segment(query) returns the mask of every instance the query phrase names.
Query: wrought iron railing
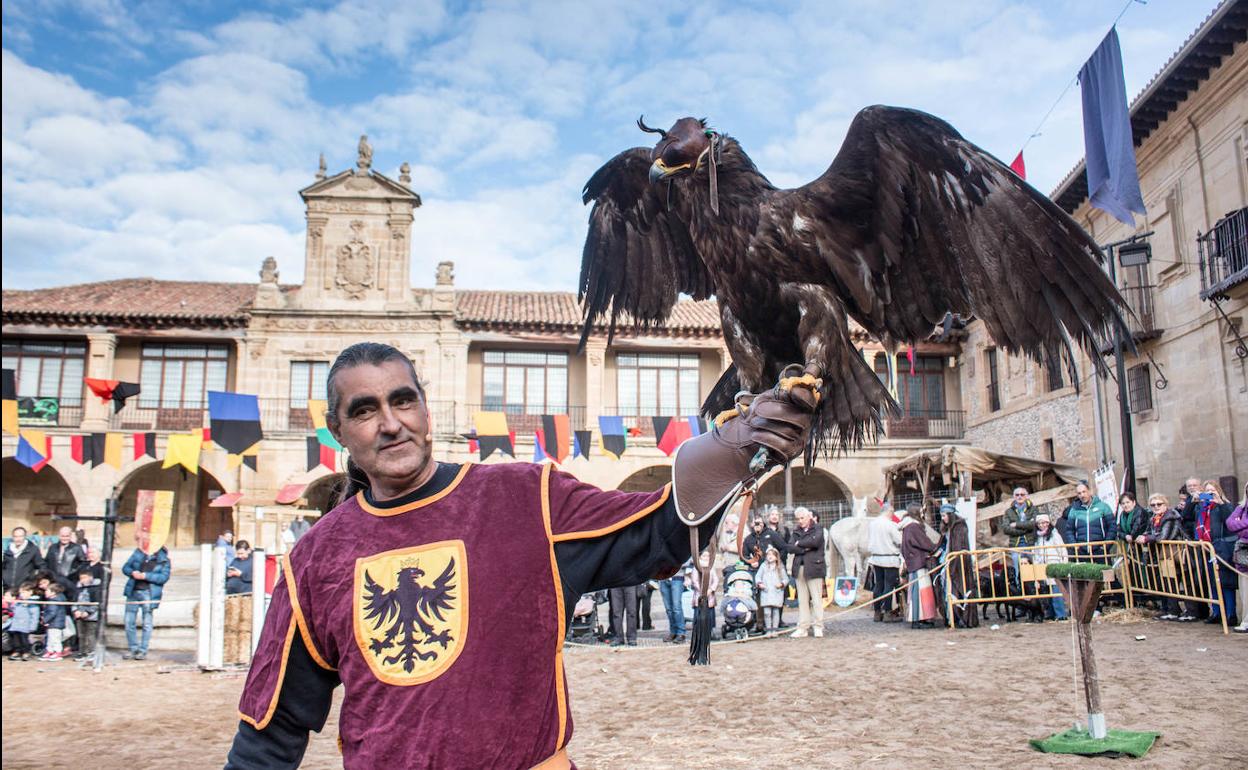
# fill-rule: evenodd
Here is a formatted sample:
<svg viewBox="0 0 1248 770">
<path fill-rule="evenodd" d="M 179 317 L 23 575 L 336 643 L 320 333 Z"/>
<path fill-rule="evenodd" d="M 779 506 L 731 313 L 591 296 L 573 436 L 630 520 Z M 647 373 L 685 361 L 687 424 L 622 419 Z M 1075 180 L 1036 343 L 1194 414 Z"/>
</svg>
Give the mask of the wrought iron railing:
<svg viewBox="0 0 1248 770">
<path fill-rule="evenodd" d="M 1248 280 L 1248 208 L 1244 208 L 1227 215 L 1208 232 L 1197 237 L 1201 278 L 1201 299 L 1208 299 L 1220 295 L 1233 286 Z"/>
<path fill-rule="evenodd" d="M 900 416 L 886 418 L 884 426 L 885 437 L 893 439 L 962 439 L 965 434 L 965 412 L 960 410 L 904 410 Z"/>
<path fill-rule="evenodd" d="M 1156 316 L 1154 298 L 1154 286 L 1150 285 L 1121 287 L 1119 290 L 1132 313 L 1128 320 L 1128 326 L 1132 335 L 1137 341 L 1156 336 L 1160 331 Z"/>
<path fill-rule="evenodd" d="M 509 430 L 520 436 L 527 436 L 531 438 L 534 432 L 543 426 L 542 418 L 544 414 L 568 414 L 571 430 L 582 430 L 586 428 L 587 410 L 585 406 L 570 406 L 557 409 L 516 405 L 484 404 L 465 404 L 453 403 L 453 424 L 458 426 L 454 433 L 470 433 L 474 427 L 474 416 L 479 412 L 503 412 L 506 416 Z M 438 420 L 434 415 L 435 426 Z"/>
</svg>

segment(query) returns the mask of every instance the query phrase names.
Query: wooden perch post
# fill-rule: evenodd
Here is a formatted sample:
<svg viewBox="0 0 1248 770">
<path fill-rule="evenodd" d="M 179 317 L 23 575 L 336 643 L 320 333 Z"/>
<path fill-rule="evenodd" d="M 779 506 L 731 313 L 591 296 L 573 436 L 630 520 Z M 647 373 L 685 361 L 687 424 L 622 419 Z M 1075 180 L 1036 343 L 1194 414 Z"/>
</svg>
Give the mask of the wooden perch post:
<svg viewBox="0 0 1248 770">
<path fill-rule="evenodd" d="M 1070 576 L 1056 580 L 1070 610 L 1071 620 L 1075 625 L 1082 670 L 1085 698 L 1088 715 L 1087 721 L 1088 733 L 1093 739 L 1104 739 L 1107 734 L 1105 718 L 1101 708 L 1098 677 L 1092 645 L 1090 622 L 1094 614 L 1103 585 L 1102 580 L 1077 579 Z"/>
</svg>

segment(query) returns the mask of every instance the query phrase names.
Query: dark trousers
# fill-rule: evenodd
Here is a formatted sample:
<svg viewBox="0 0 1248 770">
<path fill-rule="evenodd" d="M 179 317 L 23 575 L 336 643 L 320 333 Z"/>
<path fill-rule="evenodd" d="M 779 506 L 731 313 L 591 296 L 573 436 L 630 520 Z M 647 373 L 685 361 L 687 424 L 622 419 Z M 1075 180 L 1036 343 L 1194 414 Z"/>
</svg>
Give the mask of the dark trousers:
<svg viewBox="0 0 1248 770">
<path fill-rule="evenodd" d="M 29 654 L 31 650 L 28 632 L 9 632 L 12 643 L 12 653 L 20 653 Z"/>
<path fill-rule="evenodd" d="M 884 567 L 872 564 L 874 587 L 873 595 L 877 597 L 892 593 L 899 585 L 899 568 L 893 567 Z M 881 616 L 886 613 L 891 613 L 897 605 L 895 594 L 881 601 L 875 605 L 875 613 L 877 617 Z"/>
<path fill-rule="evenodd" d="M 78 618 L 74 620 L 77 631 L 78 645 L 78 651 L 83 654 L 88 655 L 94 653 L 99 620 L 90 620 Z"/>
<path fill-rule="evenodd" d="M 636 588 L 637 595 L 638 611 L 641 630 L 650 630 L 653 628 L 652 619 L 652 591 L 647 584 L 642 584 Z"/>
<path fill-rule="evenodd" d="M 626 588 L 615 588 L 611 589 L 613 623 L 615 631 L 615 639 L 631 643 L 636 642 L 638 614 L 637 589 L 634 585 Z"/>
</svg>

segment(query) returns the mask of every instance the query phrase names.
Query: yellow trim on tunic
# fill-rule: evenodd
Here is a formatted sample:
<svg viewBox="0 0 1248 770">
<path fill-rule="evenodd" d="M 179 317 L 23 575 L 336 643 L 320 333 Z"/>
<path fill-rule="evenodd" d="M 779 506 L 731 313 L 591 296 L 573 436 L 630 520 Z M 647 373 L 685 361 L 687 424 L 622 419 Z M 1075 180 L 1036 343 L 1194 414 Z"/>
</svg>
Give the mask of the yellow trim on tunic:
<svg viewBox="0 0 1248 770">
<path fill-rule="evenodd" d="M 294 578 L 294 573 L 289 560 L 289 555 L 282 555 L 283 573 L 287 587 L 292 613 L 304 642 L 305 646 L 313 660 L 322 668 L 331 671 L 338 670 L 329 664 L 316 647 L 312 638 L 297 595 L 297 589 Z"/>
<path fill-rule="evenodd" d="M 395 508 L 378 508 L 368 503 L 362 491 L 356 494 L 357 502 L 364 511 L 372 515 L 384 517 L 399 515 L 437 502 L 455 490 L 473 465 L 472 463 L 464 463 L 457 475 L 447 487 L 435 494 Z"/>
<path fill-rule="evenodd" d="M 664 504 L 670 495 L 671 489 L 670 483 L 663 486 L 663 493 L 657 501 L 633 514 L 611 525 L 593 530 L 562 533 L 558 535 L 553 535 L 552 538 L 556 543 L 568 540 L 593 538 L 612 533 L 629 525 L 643 517 L 652 513 Z M 543 475 L 543 488 L 545 493 L 548 474 Z M 545 468 L 550 468 L 549 463 Z"/>
<path fill-rule="evenodd" d="M 280 670 L 269 705 L 264 716 L 258 721 L 239 710 L 239 716 L 241 720 L 246 722 L 258 730 L 264 730 L 272 718 L 277 707 L 290 653 L 296 627 L 296 623 L 293 613 L 288 627 L 282 653 Z"/>
<path fill-rule="evenodd" d="M 541 480 L 541 504 L 543 520 L 549 543 L 549 554 L 557 606 L 555 666 L 555 683 L 559 723 L 558 737 L 555 747 L 558 751 L 564 747 L 567 723 L 567 706 L 564 681 L 565 675 L 562 653 L 564 643 L 565 617 L 563 587 L 554 549 L 555 538 L 552 533 L 549 487 L 551 464 L 543 465 Z"/>
</svg>

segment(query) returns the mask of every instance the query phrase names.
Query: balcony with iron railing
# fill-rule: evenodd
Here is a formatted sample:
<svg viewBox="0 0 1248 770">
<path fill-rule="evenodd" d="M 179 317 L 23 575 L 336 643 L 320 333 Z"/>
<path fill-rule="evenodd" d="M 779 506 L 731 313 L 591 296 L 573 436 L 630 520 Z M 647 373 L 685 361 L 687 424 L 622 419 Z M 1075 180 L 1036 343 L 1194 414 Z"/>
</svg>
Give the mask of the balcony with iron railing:
<svg viewBox="0 0 1248 770">
<path fill-rule="evenodd" d="M 960 410 L 927 410 L 907 409 L 900 415 L 886 418 L 884 422 L 884 438 L 899 440 L 927 439 L 954 440 L 962 439 L 965 434 L 965 412 Z"/>
<path fill-rule="evenodd" d="M 1128 327 L 1134 341 L 1138 343 L 1154 339 L 1163 333 L 1157 319 L 1154 297 L 1155 286 L 1149 285 L 1121 287 L 1120 292 L 1132 314 L 1128 319 Z"/>
<path fill-rule="evenodd" d="M 1209 232 L 1197 237 L 1201 278 L 1201 300 L 1215 299 L 1224 295 L 1232 288 L 1248 282 L 1248 207 L 1229 214 L 1217 223 Z"/>
</svg>

